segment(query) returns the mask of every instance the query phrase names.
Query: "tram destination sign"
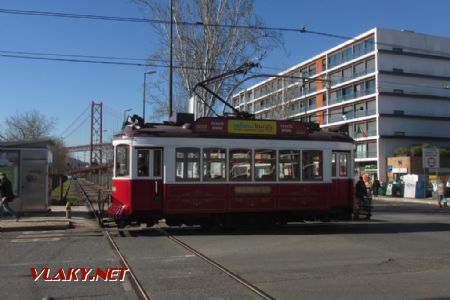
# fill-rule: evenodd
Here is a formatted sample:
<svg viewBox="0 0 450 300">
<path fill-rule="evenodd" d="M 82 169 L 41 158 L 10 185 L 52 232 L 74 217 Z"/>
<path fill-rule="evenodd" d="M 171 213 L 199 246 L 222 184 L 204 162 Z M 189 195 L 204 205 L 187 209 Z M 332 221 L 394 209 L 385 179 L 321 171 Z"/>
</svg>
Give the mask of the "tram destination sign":
<svg viewBox="0 0 450 300">
<path fill-rule="evenodd" d="M 193 127 L 193 132 L 206 134 L 227 135 L 244 135 L 289 136 L 307 135 L 308 131 L 303 123 L 292 121 L 259 120 L 245 120 L 235 119 L 217 118 L 206 117 L 197 119 Z"/>
</svg>

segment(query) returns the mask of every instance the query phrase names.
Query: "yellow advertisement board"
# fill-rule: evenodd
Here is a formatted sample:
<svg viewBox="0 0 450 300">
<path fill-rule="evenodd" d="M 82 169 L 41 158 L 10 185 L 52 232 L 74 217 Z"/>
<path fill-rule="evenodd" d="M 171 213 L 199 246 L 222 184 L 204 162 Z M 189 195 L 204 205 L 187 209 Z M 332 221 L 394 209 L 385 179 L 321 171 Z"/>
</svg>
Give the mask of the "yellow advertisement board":
<svg viewBox="0 0 450 300">
<path fill-rule="evenodd" d="M 228 120 L 228 133 L 239 134 L 247 134 L 270 135 L 277 135 L 277 126 L 276 121 L 270 121 L 248 120 Z"/>
</svg>

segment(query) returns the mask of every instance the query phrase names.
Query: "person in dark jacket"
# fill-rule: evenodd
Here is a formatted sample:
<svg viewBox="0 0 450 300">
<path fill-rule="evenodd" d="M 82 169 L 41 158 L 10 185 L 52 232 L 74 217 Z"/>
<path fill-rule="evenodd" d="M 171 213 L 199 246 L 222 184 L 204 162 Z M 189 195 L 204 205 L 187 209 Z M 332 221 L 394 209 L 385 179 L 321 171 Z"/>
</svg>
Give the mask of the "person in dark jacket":
<svg viewBox="0 0 450 300">
<path fill-rule="evenodd" d="M 9 207 L 8 203 L 12 201 L 14 198 L 14 194 L 13 194 L 11 182 L 8 179 L 4 173 L 0 173 L 0 196 L 1 200 L 0 211 L 0 218 L 2 218 L 5 211 L 12 215 L 16 220 L 16 221 L 20 220 L 18 215 L 13 209 Z"/>
<path fill-rule="evenodd" d="M 372 191 L 373 195 L 377 196 L 378 194 L 378 193 L 380 186 L 380 182 L 377 177 L 375 174 L 374 179 L 372 186 Z"/>
<path fill-rule="evenodd" d="M 360 176 L 359 179 L 356 184 L 356 193 L 355 193 L 357 201 L 358 201 L 358 205 L 362 205 L 365 201 L 364 200 L 365 197 L 367 197 L 367 189 L 362 176 Z"/>
</svg>

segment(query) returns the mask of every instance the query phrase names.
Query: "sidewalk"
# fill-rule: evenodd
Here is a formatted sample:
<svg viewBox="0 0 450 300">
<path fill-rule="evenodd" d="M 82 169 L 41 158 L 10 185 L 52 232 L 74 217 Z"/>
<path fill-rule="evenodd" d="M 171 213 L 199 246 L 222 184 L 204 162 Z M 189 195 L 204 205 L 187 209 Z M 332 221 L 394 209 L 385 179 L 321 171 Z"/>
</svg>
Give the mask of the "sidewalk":
<svg viewBox="0 0 450 300">
<path fill-rule="evenodd" d="M 373 201 L 381 201 L 390 202 L 405 203 L 422 204 L 431 205 L 437 205 L 437 200 L 432 198 L 406 198 L 400 197 L 380 196 L 373 196 Z"/>
<path fill-rule="evenodd" d="M 17 231 L 28 231 L 61 230 L 72 228 L 96 229 L 98 226 L 95 220 L 89 210 L 86 206 L 71 206 L 72 214 L 72 219 L 65 219 L 65 206 L 50 206 L 50 212 L 40 213 L 25 213 L 25 215 L 20 218 L 18 222 L 13 218 L 4 216 L 5 217 L 0 219 L 0 232 Z"/>
</svg>

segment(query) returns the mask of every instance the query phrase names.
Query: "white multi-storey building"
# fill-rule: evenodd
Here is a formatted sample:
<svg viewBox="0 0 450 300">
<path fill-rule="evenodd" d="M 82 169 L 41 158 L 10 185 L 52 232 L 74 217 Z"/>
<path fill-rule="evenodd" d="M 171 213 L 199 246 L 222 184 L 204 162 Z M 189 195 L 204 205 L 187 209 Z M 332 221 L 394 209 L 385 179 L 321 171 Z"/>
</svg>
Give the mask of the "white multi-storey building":
<svg viewBox="0 0 450 300">
<path fill-rule="evenodd" d="M 271 78 L 241 91 L 233 96 L 233 107 L 253 113 L 261 119 L 284 118 L 318 122 L 322 128 L 341 126 L 348 126 L 349 134 L 355 139 L 356 145 L 355 165 L 360 173 L 378 173 L 379 178 L 385 181 L 387 172 L 386 157 L 392 156 L 397 148 L 422 143 L 450 147 L 450 38 L 421 34 L 405 30 L 401 31 L 375 28 L 278 74 L 279 75 L 309 78 L 305 80 L 290 78 Z"/>
</svg>

